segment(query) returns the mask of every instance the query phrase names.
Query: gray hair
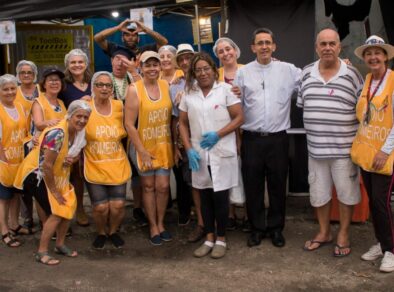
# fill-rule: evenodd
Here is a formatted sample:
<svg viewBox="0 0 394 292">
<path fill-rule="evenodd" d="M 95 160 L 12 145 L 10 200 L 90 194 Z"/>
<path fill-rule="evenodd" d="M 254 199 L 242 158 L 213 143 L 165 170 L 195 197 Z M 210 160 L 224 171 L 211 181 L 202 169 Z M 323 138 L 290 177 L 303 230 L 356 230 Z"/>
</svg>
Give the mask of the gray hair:
<svg viewBox="0 0 394 292">
<path fill-rule="evenodd" d="M 20 73 L 22 67 L 26 65 L 31 67 L 31 68 L 34 73 L 34 78 L 33 82 L 35 83 L 37 82 L 38 70 L 36 64 L 31 61 L 26 60 L 23 60 L 19 61 L 16 67 L 16 74 L 17 82 L 20 83 L 21 83 L 21 81 L 19 77 L 19 73 Z"/>
<path fill-rule="evenodd" d="M 165 45 L 161 47 L 160 48 L 158 51 L 159 56 L 163 51 L 167 50 L 172 54 L 175 56 L 177 51 L 176 48 L 170 45 Z"/>
<path fill-rule="evenodd" d="M 0 88 L 3 88 L 4 85 L 8 83 L 12 83 L 16 85 L 16 86 L 18 85 L 17 78 L 13 75 L 9 74 L 5 74 L 1 76 L 0 77 Z"/>
<path fill-rule="evenodd" d="M 112 74 L 107 71 L 99 71 L 97 72 L 93 75 L 93 76 L 91 80 L 91 95 L 92 99 L 95 95 L 94 94 L 94 90 L 93 90 L 95 82 L 96 82 L 97 78 L 103 75 L 108 76 L 111 80 L 112 83 L 113 81 L 112 82 L 113 78 L 112 80 Z"/>
<path fill-rule="evenodd" d="M 70 103 L 70 104 L 67 111 L 66 118 L 67 120 L 71 118 L 76 111 L 81 110 L 81 109 L 87 111 L 90 115 L 91 111 L 92 111 L 90 106 L 86 101 L 82 100 L 74 100 L 74 101 Z"/>
<path fill-rule="evenodd" d="M 66 54 L 64 60 L 65 68 L 68 68 L 69 62 L 71 57 L 76 56 L 82 56 L 87 66 L 89 65 L 89 61 L 88 57 L 86 53 L 80 49 L 73 49 L 68 53 Z"/>
<path fill-rule="evenodd" d="M 217 52 L 217 48 L 219 44 L 223 42 L 227 42 L 230 46 L 234 48 L 236 52 L 236 57 L 238 60 L 239 56 L 240 58 L 241 52 L 238 46 L 234 41 L 229 38 L 225 37 L 221 37 L 223 38 L 219 38 L 215 43 L 213 47 L 213 52 L 216 57 L 218 57 Z"/>
</svg>

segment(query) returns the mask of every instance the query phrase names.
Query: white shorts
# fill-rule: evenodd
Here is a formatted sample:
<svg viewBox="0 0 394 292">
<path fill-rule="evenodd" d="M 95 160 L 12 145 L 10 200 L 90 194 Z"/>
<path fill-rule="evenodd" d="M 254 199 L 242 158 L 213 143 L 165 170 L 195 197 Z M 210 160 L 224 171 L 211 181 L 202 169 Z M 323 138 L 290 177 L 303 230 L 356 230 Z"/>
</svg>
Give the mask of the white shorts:
<svg viewBox="0 0 394 292">
<path fill-rule="evenodd" d="M 309 157 L 308 160 L 308 165 L 309 171 L 308 180 L 310 187 L 310 202 L 313 207 L 320 207 L 328 203 L 332 198 L 332 187 L 335 186 L 337 194 L 338 200 L 345 205 L 355 205 L 359 203 L 361 199 L 360 190 L 359 174 L 358 167 L 352 162 L 350 158 L 346 159 L 316 159 Z"/>
</svg>

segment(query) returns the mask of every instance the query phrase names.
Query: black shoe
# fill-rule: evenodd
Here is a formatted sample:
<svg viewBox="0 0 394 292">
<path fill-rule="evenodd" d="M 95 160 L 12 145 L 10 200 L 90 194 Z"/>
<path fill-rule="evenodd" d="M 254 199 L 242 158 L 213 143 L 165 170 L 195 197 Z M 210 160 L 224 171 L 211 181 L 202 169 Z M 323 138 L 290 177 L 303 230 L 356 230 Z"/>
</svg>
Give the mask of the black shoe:
<svg viewBox="0 0 394 292">
<path fill-rule="evenodd" d="M 108 236 L 104 235 L 101 234 L 97 236 L 92 244 L 93 246 L 93 248 L 98 249 L 103 249 L 105 245 L 106 239 L 107 241 L 107 237 Z"/>
<path fill-rule="evenodd" d="M 123 247 L 125 243 L 123 239 L 120 237 L 118 233 L 114 233 L 110 235 L 109 234 L 109 239 L 110 239 L 114 247 L 118 249 Z"/>
<path fill-rule="evenodd" d="M 263 232 L 255 231 L 249 235 L 247 242 L 247 245 L 250 247 L 256 246 L 260 244 L 262 240 L 265 236 L 265 234 Z"/>
<path fill-rule="evenodd" d="M 185 226 L 189 224 L 190 222 L 190 216 L 180 215 L 179 214 L 178 221 L 178 226 Z"/>
<path fill-rule="evenodd" d="M 237 226 L 236 227 L 236 222 L 235 218 L 233 218 L 229 217 L 228 220 L 226 228 L 226 230 L 231 231 L 235 230 Z"/>
<path fill-rule="evenodd" d="M 252 227 L 250 221 L 246 219 L 247 220 L 243 220 L 242 229 L 243 232 L 248 233 L 252 231 Z"/>
<path fill-rule="evenodd" d="M 142 209 L 140 208 L 134 208 L 133 211 L 133 218 L 136 222 L 137 226 L 142 227 L 146 226 L 148 225 L 148 221 Z"/>
<path fill-rule="evenodd" d="M 285 239 L 281 231 L 274 231 L 270 234 L 271 238 L 272 244 L 277 247 L 281 247 L 285 246 Z"/>
</svg>

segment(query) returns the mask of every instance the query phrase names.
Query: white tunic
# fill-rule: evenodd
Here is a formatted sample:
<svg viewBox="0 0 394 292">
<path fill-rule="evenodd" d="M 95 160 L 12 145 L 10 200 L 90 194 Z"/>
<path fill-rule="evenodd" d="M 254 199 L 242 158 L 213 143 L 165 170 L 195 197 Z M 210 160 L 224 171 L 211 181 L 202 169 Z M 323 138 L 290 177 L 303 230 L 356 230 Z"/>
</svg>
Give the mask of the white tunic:
<svg viewBox="0 0 394 292">
<path fill-rule="evenodd" d="M 200 88 L 197 90 L 192 90 L 183 97 L 180 104 L 179 109 L 184 112 L 188 113 L 192 147 L 198 152 L 201 158 L 200 163 L 200 168 L 198 172 L 192 172 L 192 186 L 198 189 L 212 188 L 215 192 L 232 188 L 238 184 L 238 167 L 235 131 L 220 139 L 216 145 L 209 151 L 200 147 L 200 143 L 202 139 L 202 134 L 211 131 L 218 131 L 232 121 L 227 108 L 228 107 L 241 102 L 231 91 L 231 85 L 224 83 L 215 83 L 209 93 L 205 98 Z M 211 167 L 212 179 L 211 178 L 208 169 L 208 164 Z"/>
</svg>

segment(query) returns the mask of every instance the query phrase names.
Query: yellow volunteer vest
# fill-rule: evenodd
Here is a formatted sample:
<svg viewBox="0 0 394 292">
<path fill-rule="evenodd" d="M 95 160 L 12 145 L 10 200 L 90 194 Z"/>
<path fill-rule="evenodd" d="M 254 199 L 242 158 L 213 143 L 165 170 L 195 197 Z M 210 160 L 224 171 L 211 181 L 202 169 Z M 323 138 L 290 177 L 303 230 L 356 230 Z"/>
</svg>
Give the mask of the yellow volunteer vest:
<svg viewBox="0 0 394 292">
<path fill-rule="evenodd" d="M 95 107 L 93 99 L 90 103 L 92 111 L 85 129 L 86 138 L 87 144 L 84 149 L 84 175 L 86 180 L 91 183 L 109 185 L 119 185 L 127 182 L 131 175 L 131 168 L 126 154 L 121 141 L 127 134 L 123 124 L 123 101 L 111 99 L 111 113 L 106 116 L 99 113 Z"/>
<path fill-rule="evenodd" d="M 64 139 L 63 144 L 54 165 L 53 169 L 56 187 L 60 192 L 67 202 L 63 205 L 60 205 L 47 187 L 48 197 L 52 214 L 69 220 L 73 218 L 76 208 L 76 198 L 74 188 L 69 182 L 70 172 L 70 167 L 65 167 L 63 163 L 68 153 L 69 146 L 68 121 L 64 119 L 55 126 L 45 129 L 41 134 L 39 138 L 39 146 L 33 148 L 33 150 L 29 153 L 20 166 L 17 173 L 13 186 L 19 189 L 23 189 L 23 183 L 27 176 L 39 167 L 39 156 L 41 145 L 46 134 L 48 132 L 53 129 L 62 129 L 64 132 Z"/>
<path fill-rule="evenodd" d="M 218 81 L 221 82 L 225 82 L 224 77 L 224 67 L 220 67 L 218 70 L 219 76 Z M 237 65 L 238 69 L 244 65 L 241 64 L 239 64 Z"/>
<path fill-rule="evenodd" d="M 1 143 L 7 159 L 8 163 L 0 160 L 0 182 L 3 186 L 12 187 L 18 168 L 24 157 L 23 145 L 23 141 L 27 135 L 27 123 L 24 110 L 21 104 L 16 102 L 14 107 L 17 109 L 19 117 L 17 121 L 13 120 L 9 115 L 3 105 L 0 102 L 0 119 L 2 127 L 2 136 Z"/>
<path fill-rule="evenodd" d="M 138 130 L 140 139 L 144 147 L 156 159 L 152 159 L 153 169 L 157 169 L 161 168 L 170 169 L 174 164 L 173 159 L 171 133 L 171 123 L 172 103 L 169 94 L 169 90 L 168 83 L 164 80 L 159 79 L 158 83 L 160 90 L 160 99 L 156 100 L 151 100 L 148 95 L 144 85 L 143 80 L 139 80 L 135 84 L 139 101 Z M 139 169 L 143 171 L 151 170 L 142 167 L 141 160 L 137 151 L 137 161 Z"/>
<path fill-rule="evenodd" d="M 376 154 L 384 144 L 393 126 L 393 121 L 392 98 L 394 87 L 394 72 L 391 72 L 387 79 L 385 87 L 380 95 L 373 97 L 370 108 L 371 120 L 366 126 L 364 123 L 364 117 L 367 107 L 367 91 L 372 77 L 371 73 L 367 75 L 364 87 L 356 107 L 356 114 L 360 124 L 351 149 L 351 155 L 353 162 L 366 171 L 387 175 L 391 175 L 393 171 L 394 152 L 391 153 L 386 163 L 382 169 L 378 171 L 374 170 L 372 167 L 373 160 Z"/>
<path fill-rule="evenodd" d="M 66 108 L 63 102 L 59 99 L 57 99 L 59 104 L 61 108 L 61 112 L 55 112 L 47 99 L 44 95 L 43 93 L 40 93 L 39 97 L 36 99 L 39 104 L 41 107 L 43 112 L 44 120 L 60 119 L 64 118 L 67 112 Z"/>
</svg>

